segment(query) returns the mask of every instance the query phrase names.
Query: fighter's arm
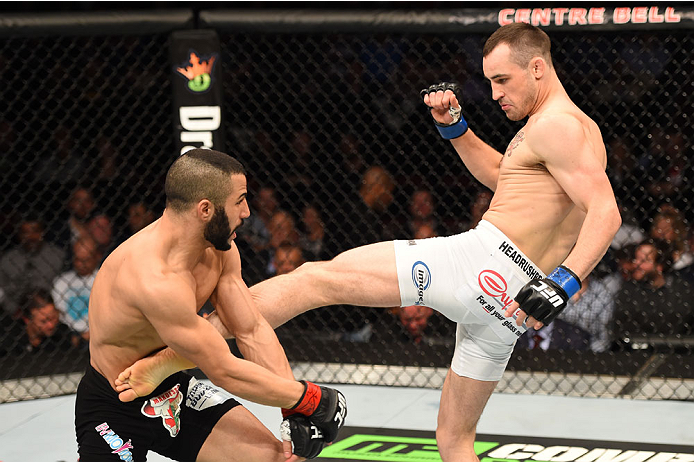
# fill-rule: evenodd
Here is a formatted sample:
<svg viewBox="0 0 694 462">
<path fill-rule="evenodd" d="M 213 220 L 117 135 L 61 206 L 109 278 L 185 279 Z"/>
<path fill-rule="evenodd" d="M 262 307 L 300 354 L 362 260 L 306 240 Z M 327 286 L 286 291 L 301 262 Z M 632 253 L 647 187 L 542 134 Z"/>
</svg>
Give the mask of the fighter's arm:
<svg viewBox="0 0 694 462">
<path fill-rule="evenodd" d="M 500 165 L 503 155 L 481 139 L 468 128 L 463 134 L 450 140 L 452 145 L 467 168 L 477 180 L 495 192 L 498 179 Z M 431 113 L 435 121 L 442 125 L 447 125 L 452 123 L 454 119 L 449 112 L 449 108 L 460 109 L 461 105 L 455 93 L 451 90 L 424 93 L 423 100 L 426 105 L 432 108 Z"/>
<path fill-rule="evenodd" d="M 537 155 L 577 208 L 586 214 L 574 248 L 562 264 L 571 269 L 582 280 L 590 273 L 604 255 L 621 224 L 621 218 L 611 185 L 606 174 L 602 157 L 596 154 L 587 139 L 582 124 L 571 115 L 551 115 L 542 117 L 527 135 L 529 146 Z"/>
<path fill-rule="evenodd" d="M 147 286 L 142 290 L 140 307 L 163 341 L 176 353 L 197 365 L 213 383 L 237 396 L 262 404 L 280 407 L 291 407 L 301 398 L 304 391 L 304 384 L 277 375 L 257 364 L 235 357 L 230 351 L 226 342 L 210 323 L 195 313 L 195 297 L 182 278 L 176 275 L 149 278 Z"/>
<path fill-rule="evenodd" d="M 621 219 L 612 189 L 606 174 L 604 160 L 587 140 L 582 124 L 572 115 L 546 115 L 537 120 L 526 136 L 528 146 L 555 179 L 578 209 L 586 214 L 575 245 L 563 263 L 542 280 L 528 282 L 515 297 L 515 301 L 506 311 L 506 316 L 510 316 L 520 307 L 516 320 L 519 326 L 530 315 L 528 326 L 538 328 L 536 321 L 550 323 L 564 308 L 568 300 L 580 287 L 580 281 L 588 275 L 604 255 L 621 223 Z"/>
<path fill-rule="evenodd" d="M 234 243 L 232 249 L 224 253 L 224 266 L 217 287 L 210 298 L 222 324 L 236 340 L 237 345 L 244 358 L 258 364 L 283 377 L 293 380 L 293 375 L 284 351 L 277 338 L 275 332 L 257 309 L 248 288 L 242 278 L 241 271 L 241 258 Z"/>
</svg>

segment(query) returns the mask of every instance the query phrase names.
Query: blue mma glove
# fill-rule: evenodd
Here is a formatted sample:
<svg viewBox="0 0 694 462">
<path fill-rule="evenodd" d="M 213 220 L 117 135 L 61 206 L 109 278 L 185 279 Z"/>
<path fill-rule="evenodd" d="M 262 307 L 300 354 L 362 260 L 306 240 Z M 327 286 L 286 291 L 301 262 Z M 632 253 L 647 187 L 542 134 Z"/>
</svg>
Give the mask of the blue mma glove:
<svg viewBox="0 0 694 462">
<path fill-rule="evenodd" d="M 468 129 L 468 125 L 463 117 L 461 107 L 457 108 L 449 107 L 449 113 L 453 119 L 452 124 L 442 124 L 434 119 L 435 125 L 442 137 L 447 140 L 455 139 L 463 135 Z M 434 93 L 441 91 L 451 90 L 455 95 L 460 105 L 462 98 L 462 91 L 459 85 L 447 82 L 432 85 L 420 91 L 420 95 L 422 98 L 427 94 Z"/>
<path fill-rule="evenodd" d="M 551 323 L 566 306 L 568 301 L 581 287 L 581 282 L 577 275 L 567 267 L 560 265 L 550 275 L 542 279 L 536 279 L 527 283 L 516 295 L 515 300 L 519 304 L 519 308 L 528 315 L 545 324 Z"/>
</svg>

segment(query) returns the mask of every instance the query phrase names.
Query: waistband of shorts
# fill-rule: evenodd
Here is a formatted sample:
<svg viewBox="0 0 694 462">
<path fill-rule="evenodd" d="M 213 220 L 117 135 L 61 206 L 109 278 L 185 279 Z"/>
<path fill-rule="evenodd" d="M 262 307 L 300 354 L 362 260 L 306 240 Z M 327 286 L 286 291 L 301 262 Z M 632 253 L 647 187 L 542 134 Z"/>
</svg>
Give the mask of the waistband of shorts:
<svg viewBox="0 0 694 462">
<path fill-rule="evenodd" d="M 524 273 L 533 279 L 539 277 L 543 278 L 547 275 L 539 269 L 518 247 L 513 241 L 509 238 L 498 228 L 490 222 L 485 220 L 481 220 L 476 228 L 493 235 L 498 239 L 497 249 L 501 251 L 506 256 Z"/>
</svg>

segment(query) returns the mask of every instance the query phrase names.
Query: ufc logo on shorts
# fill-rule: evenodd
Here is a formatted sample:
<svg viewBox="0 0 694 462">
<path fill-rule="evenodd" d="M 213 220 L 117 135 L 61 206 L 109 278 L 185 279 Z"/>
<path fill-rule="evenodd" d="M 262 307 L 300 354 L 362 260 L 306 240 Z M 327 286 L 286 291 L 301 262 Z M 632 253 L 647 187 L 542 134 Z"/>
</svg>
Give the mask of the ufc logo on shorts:
<svg viewBox="0 0 694 462">
<path fill-rule="evenodd" d="M 563 303 L 563 299 L 552 289 L 543 282 L 538 280 L 536 284 L 533 288 L 548 300 L 554 307 L 558 307 Z"/>
</svg>

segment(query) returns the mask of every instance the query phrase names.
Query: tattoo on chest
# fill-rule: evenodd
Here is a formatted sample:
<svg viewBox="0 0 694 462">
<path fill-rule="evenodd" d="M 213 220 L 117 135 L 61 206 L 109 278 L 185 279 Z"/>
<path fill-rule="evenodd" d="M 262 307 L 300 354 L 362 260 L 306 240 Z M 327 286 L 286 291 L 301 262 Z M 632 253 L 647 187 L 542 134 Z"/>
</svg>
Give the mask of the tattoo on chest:
<svg viewBox="0 0 694 462">
<path fill-rule="evenodd" d="M 522 130 L 517 133 L 508 146 L 506 152 L 505 150 L 505 155 L 509 157 L 511 156 L 513 151 L 524 139 L 524 133 Z"/>
</svg>

